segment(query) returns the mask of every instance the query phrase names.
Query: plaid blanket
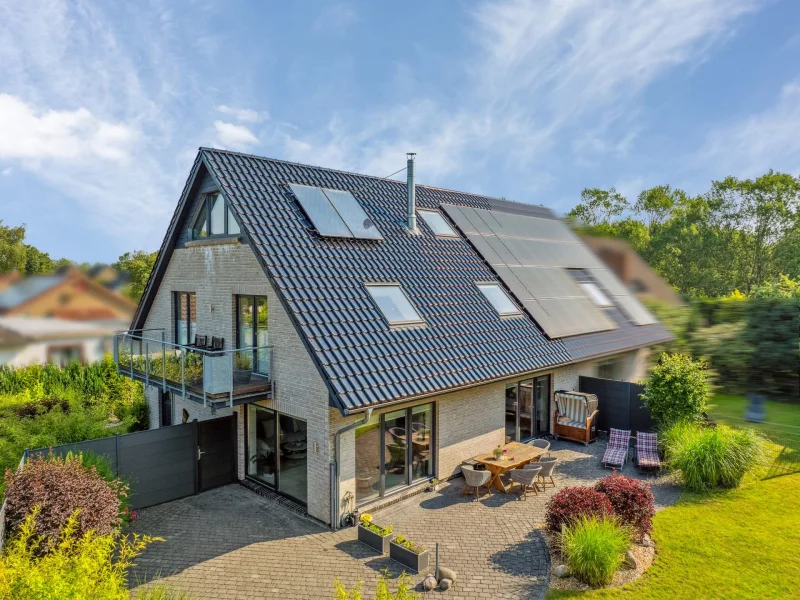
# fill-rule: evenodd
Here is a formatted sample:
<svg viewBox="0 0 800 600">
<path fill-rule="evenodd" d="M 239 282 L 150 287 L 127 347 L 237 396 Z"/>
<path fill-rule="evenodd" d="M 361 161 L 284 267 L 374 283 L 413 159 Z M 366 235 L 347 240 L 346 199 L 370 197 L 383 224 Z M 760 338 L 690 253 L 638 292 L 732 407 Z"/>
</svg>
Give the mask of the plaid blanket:
<svg viewBox="0 0 800 600">
<path fill-rule="evenodd" d="M 637 461 L 639 466 L 648 467 L 660 467 L 660 460 L 657 449 L 657 435 L 652 433 L 647 433 L 639 432 L 637 436 Z"/>
</svg>

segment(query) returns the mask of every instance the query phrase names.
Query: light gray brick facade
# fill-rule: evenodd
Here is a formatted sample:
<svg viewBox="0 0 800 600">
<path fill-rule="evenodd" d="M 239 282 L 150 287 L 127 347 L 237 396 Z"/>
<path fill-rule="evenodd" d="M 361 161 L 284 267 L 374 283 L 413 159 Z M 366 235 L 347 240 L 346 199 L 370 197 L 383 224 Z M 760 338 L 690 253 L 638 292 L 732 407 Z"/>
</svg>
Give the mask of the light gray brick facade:
<svg viewBox="0 0 800 600">
<path fill-rule="evenodd" d="M 174 338 L 174 292 L 193 292 L 197 294 L 197 332 L 225 338 L 226 349 L 235 345 L 235 296 L 241 294 L 266 296 L 269 308 L 269 342 L 272 347 L 273 399 L 257 403 L 307 422 L 307 451 L 308 513 L 327 524 L 330 514 L 330 466 L 334 456 L 334 433 L 345 425 L 363 419 L 358 415 L 343 418 L 337 409 L 330 408 L 327 388 L 285 309 L 248 245 L 230 242 L 203 246 L 179 247 L 174 252 L 146 321 L 146 328 L 164 328 L 169 342 Z M 489 384 L 383 409 L 377 413 L 429 402 L 435 403 L 437 447 L 435 451 L 436 478 L 445 479 L 457 473 L 462 461 L 491 449 L 505 440 L 505 382 Z M 339 511 L 352 510 L 355 493 L 355 437 L 352 429 L 341 437 L 340 492 Z M 182 422 L 185 409 L 190 420 L 202 420 L 231 414 L 231 408 L 213 410 L 196 402 L 173 396 L 173 424 Z M 597 375 L 597 362 L 587 362 L 547 372 L 553 375 L 552 389 L 578 389 L 578 375 Z M 621 378 L 635 381 L 641 377 L 646 363 L 646 350 L 620 356 Z M 245 478 L 246 450 L 245 406 L 237 407 L 239 478 Z M 146 391 L 151 410 L 151 427 L 157 427 L 160 421 L 159 390 L 152 386 Z M 551 401 L 551 423 L 554 405 Z"/>
</svg>

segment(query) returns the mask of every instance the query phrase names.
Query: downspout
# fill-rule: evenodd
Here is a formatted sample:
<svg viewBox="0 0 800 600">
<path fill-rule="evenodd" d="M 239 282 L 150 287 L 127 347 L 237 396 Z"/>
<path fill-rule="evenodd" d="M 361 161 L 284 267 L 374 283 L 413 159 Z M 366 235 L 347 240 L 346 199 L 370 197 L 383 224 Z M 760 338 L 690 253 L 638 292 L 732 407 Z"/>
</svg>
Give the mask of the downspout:
<svg viewBox="0 0 800 600">
<path fill-rule="evenodd" d="M 363 420 L 352 423 L 343 427 L 336 432 L 334 440 L 335 444 L 335 460 L 331 465 L 333 483 L 332 488 L 330 513 L 331 519 L 331 528 L 336 531 L 339 527 L 340 521 L 339 511 L 340 483 L 340 435 L 363 425 L 367 425 L 371 418 L 373 412 L 373 408 L 367 408 L 365 415 Z"/>
</svg>

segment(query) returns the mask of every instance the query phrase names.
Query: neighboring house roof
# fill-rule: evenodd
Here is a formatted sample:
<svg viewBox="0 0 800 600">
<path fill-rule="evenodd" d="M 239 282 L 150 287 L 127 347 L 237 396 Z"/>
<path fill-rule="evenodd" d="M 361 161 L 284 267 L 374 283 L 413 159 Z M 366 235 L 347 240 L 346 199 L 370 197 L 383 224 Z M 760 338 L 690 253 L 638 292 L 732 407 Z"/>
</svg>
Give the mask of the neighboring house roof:
<svg viewBox="0 0 800 600">
<path fill-rule="evenodd" d="M 92 320 L 116 318 L 122 315 L 132 314 L 137 306 L 129 299 L 93 280 L 75 267 L 66 267 L 51 275 L 32 275 L 20 280 L 0 293 L 0 314 L 15 315 L 42 316 L 38 314 L 29 314 L 32 305 L 36 304 L 40 313 L 45 308 L 48 316 L 78 320 Z M 89 293 L 93 298 L 101 300 L 100 305 L 86 306 L 76 303 L 64 305 L 59 301 L 59 294 L 67 287 L 79 288 L 80 292 Z"/>
<path fill-rule="evenodd" d="M 66 278 L 66 274 L 58 274 L 56 275 L 34 275 L 23 279 L 10 287 L 0 294 L 0 310 L 10 310 L 36 297 L 63 282 Z"/>
<path fill-rule="evenodd" d="M 345 414 L 377 404 L 423 396 L 575 362 L 564 339 L 548 339 L 531 318 L 500 318 L 475 284 L 499 279 L 464 236 L 439 239 L 420 219 L 418 235 L 410 235 L 406 228 L 407 186 L 402 182 L 217 150 L 201 148 L 169 228 L 132 327 L 143 327 L 149 310 L 196 189 L 199 174 L 207 168 L 232 205 L 252 248 L 276 289 L 328 385 L 333 402 Z M 383 240 L 337 239 L 320 237 L 307 220 L 288 187 L 289 182 L 351 191 L 382 234 Z M 371 282 L 398 282 L 427 323 L 424 327 L 390 329 L 364 286 Z M 526 214 L 553 217 L 548 209 L 476 195 L 420 185 L 416 189 L 417 208 L 439 209 L 442 204 L 497 210 L 518 210 Z M 609 354 L 671 339 L 660 324 L 614 330 L 591 340 L 598 352 L 580 351 L 583 357 Z"/>
<path fill-rule="evenodd" d="M 640 298 L 652 300 L 674 306 L 684 306 L 685 302 L 677 292 L 648 264 L 639 255 L 626 241 L 618 238 L 594 236 L 581 236 L 584 241 L 603 262 L 607 264 L 627 287 Z"/>
<path fill-rule="evenodd" d="M 78 321 L 73 321 L 51 318 L 29 317 L 0 317 L 0 346 L 5 347 L 17 346 L 34 341 L 70 339 L 78 339 L 110 336 L 127 325 L 124 321 L 98 321 L 94 322 Z"/>
</svg>

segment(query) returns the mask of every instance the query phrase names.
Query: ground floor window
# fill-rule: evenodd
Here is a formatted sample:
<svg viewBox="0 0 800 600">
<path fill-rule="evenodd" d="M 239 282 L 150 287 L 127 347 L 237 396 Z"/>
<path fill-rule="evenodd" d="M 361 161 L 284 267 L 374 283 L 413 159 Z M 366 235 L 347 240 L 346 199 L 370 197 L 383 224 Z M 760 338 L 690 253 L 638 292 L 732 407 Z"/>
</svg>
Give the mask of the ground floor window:
<svg viewBox="0 0 800 600">
<path fill-rule="evenodd" d="M 63 368 L 74 362 L 83 362 L 83 356 L 82 347 L 78 345 L 74 346 L 52 346 L 47 348 L 47 362 L 51 363 Z"/>
<path fill-rule="evenodd" d="M 305 421 L 252 404 L 247 406 L 247 476 L 252 478 L 304 504 L 307 503 L 307 425 Z"/>
<path fill-rule="evenodd" d="M 506 385 L 505 396 L 506 436 L 513 441 L 522 441 L 550 432 L 550 406 L 551 378 L 549 374 Z"/>
<path fill-rule="evenodd" d="M 621 371 L 621 365 L 619 359 L 610 359 L 599 363 L 597 366 L 597 377 L 604 379 L 620 379 Z"/>
<path fill-rule="evenodd" d="M 431 478 L 434 473 L 433 451 L 435 447 L 434 404 L 427 404 L 373 416 L 368 423 L 355 429 L 356 499 L 358 504 L 411 484 L 416 481 Z"/>
</svg>

